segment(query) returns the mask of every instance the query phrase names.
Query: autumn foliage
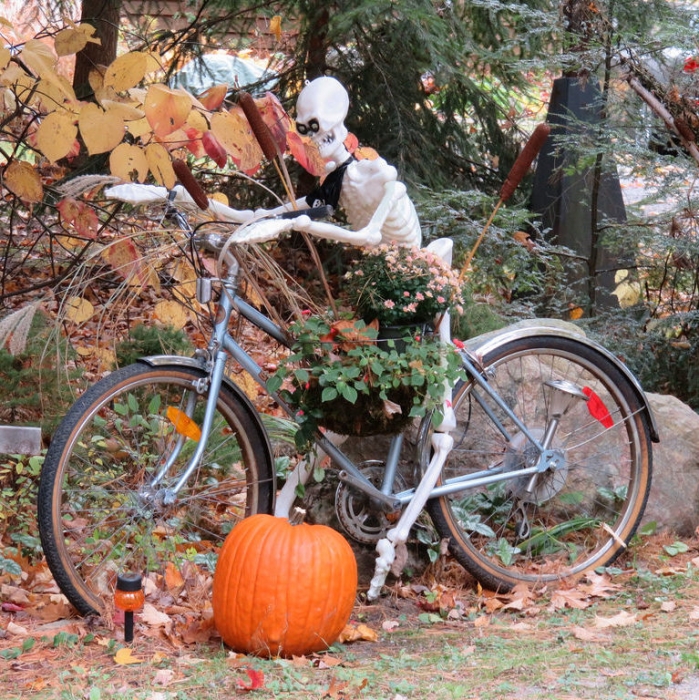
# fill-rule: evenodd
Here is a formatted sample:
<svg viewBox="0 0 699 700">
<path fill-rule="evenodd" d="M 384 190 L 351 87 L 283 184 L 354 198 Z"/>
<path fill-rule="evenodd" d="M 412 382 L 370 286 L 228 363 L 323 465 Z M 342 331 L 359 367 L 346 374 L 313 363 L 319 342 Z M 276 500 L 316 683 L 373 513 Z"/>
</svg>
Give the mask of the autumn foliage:
<svg viewBox="0 0 699 700">
<path fill-rule="evenodd" d="M 12 127 L 12 138 L 3 147 L 0 157 L 3 187 L 27 204 L 43 201 L 45 183 L 40 166 L 60 164 L 68 166 L 81 152 L 90 155 L 109 154 L 109 173 L 127 182 L 151 182 L 171 188 L 178 178 L 172 165 L 173 158 L 208 158 L 221 169 L 231 165 L 249 175 L 256 174 L 265 156 L 240 105 L 226 103 L 229 85 L 215 85 L 197 97 L 180 88 L 174 89 L 161 82 L 165 67 L 157 54 L 141 51 L 132 51 L 120 56 L 109 66 L 91 71 L 90 78 L 94 99 L 90 101 L 78 100 L 69 82 L 58 70 L 59 58 L 73 55 L 93 39 L 93 27 L 70 23 L 50 40 L 35 39 L 0 49 L 0 119 Z M 275 96 L 268 94 L 254 101 L 277 153 L 291 153 L 314 174 L 322 173 L 322 164 L 308 142 L 292 131 L 292 122 Z M 8 23 L 0 18 L 4 33 L 12 33 Z"/>
</svg>

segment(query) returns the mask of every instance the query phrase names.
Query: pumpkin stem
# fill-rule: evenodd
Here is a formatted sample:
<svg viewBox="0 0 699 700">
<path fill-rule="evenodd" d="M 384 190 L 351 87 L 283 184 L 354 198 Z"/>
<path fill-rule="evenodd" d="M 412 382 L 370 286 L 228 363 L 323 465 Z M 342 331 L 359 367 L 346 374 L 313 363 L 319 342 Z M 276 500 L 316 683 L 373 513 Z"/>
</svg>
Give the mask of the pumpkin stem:
<svg viewBox="0 0 699 700">
<path fill-rule="evenodd" d="M 289 521 L 292 525 L 296 525 L 300 524 L 304 521 L 305 517 L 307 511 L 305 509 L 295 506 L 289 516 Z"/>
</svg>

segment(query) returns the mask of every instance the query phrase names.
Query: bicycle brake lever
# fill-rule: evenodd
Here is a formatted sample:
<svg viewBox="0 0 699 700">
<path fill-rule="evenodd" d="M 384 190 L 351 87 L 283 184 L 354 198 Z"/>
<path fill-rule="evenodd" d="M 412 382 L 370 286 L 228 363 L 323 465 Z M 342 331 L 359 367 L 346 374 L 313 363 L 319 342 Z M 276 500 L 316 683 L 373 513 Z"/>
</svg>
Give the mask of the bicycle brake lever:
<svg viewBox="0 0 699 700">
<path fill-rule="evenodd" d="M 322 219 L 331 217 L 334 211 L 333 207 L 329 205 L 324 205 L 316 207 L 295 210 L 291 210 L 280 214 L 275 218 L 284 219 L 291 219 L 303 216 L 307 216 L 313 220 Z"/>
</svg>

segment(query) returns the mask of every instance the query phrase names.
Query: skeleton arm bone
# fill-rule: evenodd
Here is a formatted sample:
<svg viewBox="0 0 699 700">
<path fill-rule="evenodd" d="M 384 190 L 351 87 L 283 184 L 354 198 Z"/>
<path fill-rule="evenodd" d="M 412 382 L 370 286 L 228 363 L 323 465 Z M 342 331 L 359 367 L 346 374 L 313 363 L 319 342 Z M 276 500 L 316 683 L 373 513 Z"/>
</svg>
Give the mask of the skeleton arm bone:
<svg viewBox="0 0 699 700">
<path fill-rule="evenodd" d="M 159 203 L 165 203 L 168 197 L 168 190 L 164 187 L 134 183 L 125 183 L 105 189 L 105 196 L 134 205 L 143 205 Z M 209 206 L 208 211 L 218 220 L 236 223 L 245 223 L 251 220 L 255 214 L 250 210 L 238 210 L 234 209 L 214 200 L 209 199 Z M 175 193 L 175 203 L 188 208 L 197 213 L 201 211 L 187 191 L 180 185 L 176 185 L 173 189 Z"/>
<path fill-rule="evenodd" d="M 367 238 L 367 244 L 370 245 L 381 242 L 381 232 L 396 202 L 402 197 L 406 195 L 406 189 L 404 184 L 395 180 L 384 183 L 384 195 L 366 227 L 357 232 L 364 234 Z M 377 233 L 379 238 L 376 240 Z M 375 241 L 375 243 L 369 241 Z"/>
<path fill-rule="evenodd" d="M 337 242 L 350 244 L 356 246 L 372 246 L 381 243 L 381 231 L 375 232 L 367 228 L 356 231 L 328 222 L 316 221 L 311 220 L 308 216 L 304 215 L 293 219 L 292 229 L 305 232 L 316 237 Z"/>
</svg>

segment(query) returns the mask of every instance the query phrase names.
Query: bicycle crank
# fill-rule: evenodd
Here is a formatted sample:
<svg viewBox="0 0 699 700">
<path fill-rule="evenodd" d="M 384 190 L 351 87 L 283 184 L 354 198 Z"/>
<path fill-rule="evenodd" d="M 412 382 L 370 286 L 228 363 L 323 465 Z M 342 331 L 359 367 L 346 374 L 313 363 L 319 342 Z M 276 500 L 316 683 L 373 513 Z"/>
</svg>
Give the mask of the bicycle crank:
<svg viewBox="0 0 699 700">
<path fill-rule="evenodd" d="M 377 506 L 368 495 L 353 487 L 349 483 L 340 482 L 337 488 L 335 498 L 335 506 L 338 519 L 346 533 L 357 542 L 364 544 L 375 544 L 381 539 L 400 517 L 400 510 L 392 512 L 386 512 Z M 380 488 L 384 475 L 384 463 L 379 460 L 373 460 L 360 465 L 360 470 L 375 487 Z M 397 474 L 395 486 L 402 491 L 405 487 L 405 481 Z"/>
</svg>

